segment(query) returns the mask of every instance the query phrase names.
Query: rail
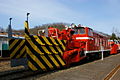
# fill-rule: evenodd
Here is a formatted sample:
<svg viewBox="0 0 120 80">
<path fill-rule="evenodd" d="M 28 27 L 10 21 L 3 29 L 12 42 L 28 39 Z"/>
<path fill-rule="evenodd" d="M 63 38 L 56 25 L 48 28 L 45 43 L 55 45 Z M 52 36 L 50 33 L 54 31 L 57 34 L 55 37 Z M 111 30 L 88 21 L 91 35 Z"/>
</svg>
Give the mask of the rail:
<svg viewBox="0 0 120 80">
<path fill-rule="evenodd" d="M 120 68 L 120 65 L 119 65 L 113 69 L 104 79 L 105 80 L 111 80 L 113 77 L 117 72 Z"/>
</svg>

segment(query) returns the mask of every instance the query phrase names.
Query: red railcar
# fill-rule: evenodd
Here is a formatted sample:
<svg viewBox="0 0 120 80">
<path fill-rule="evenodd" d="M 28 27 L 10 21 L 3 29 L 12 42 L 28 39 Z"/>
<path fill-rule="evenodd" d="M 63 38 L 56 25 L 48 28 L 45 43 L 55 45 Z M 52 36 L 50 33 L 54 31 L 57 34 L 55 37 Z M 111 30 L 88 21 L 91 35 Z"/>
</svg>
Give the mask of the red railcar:
<svg viewBox="0 0 120 80">
<path fill-rule="evenodd" d="M 78 62 L 83 59 L 87 57 L 90 58 L 88 57 L 96 58 L 94 57 L 99 57 L 101 54 L 101 52 L 104 52 L 104 55 L 108 55 L 110 53 L 110 49 L 111 49 L 109 44 L 108 43 L 109 37 L 105 35 L 104 34 L 97 31 L 95 31 L 88 27 L 84 27 L 78 26 L 80 27 L 73 26 L 75 27 L 68 27 L 65 29 L 64 29 L 61 31 L 56 28 L 48 28 L 48 37 L 52 37 L 61 39 L 62 41 L 63 39 L 67 41 L 66 48 L 66 49 L 63 55 L 63 59 L 65 60 L 67 64 L 70 64 L 74 62 Z"/>
<path fill-rule="evenodd" d="M 86 54 L 87 53 L 94 53 L 102 51 L 101 50 L 101 46 L 103 50 L 104 51 L 109 51 L 110 50 L 110 46 L 108 44 L 108 39 L 110 39 L 106 36 L 102 34 L 100 34 L 100 33 L 93 30 L 87 27 L 77 27 L 75 30 L 75 34 L 73 35 L 74 39 L 74 42 L 82 41 L 86 43 L 84 49 Z"/>
<path fill-rule="evenodd" d="M 110 51 L 110 45 L 108 43 L 109 37 L 97 31 L 95 31 L 88 27 L 76 27 L 74 28 L 73 28 L 75 32 L 72 36 L 72 44 L 73 42 L 72 46 L 75 47 L 81 47 L 84 51 L 85 55 L 88 57 L 93 57 L 91 58 L 99 57 L 100 56 L 102 51 L 104 52 L 104 55 L 108 55 Z M 83 44 L 84 43 L 86 44 Z"/>
</svg>

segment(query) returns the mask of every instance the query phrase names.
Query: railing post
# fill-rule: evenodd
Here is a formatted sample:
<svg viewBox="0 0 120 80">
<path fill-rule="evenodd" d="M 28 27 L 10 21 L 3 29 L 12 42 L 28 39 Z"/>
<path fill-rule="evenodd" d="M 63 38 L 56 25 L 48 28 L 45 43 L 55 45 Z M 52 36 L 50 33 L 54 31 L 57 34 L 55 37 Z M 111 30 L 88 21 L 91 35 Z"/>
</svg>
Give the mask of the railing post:
<svg viewBox="0 0 120 80">
<path fill-rule="evenodd" d="M 104 58 L 104 47 L 102 46 L 102 42 L 101 45 L 101 60 L 105 59 Z"/>
</svg>

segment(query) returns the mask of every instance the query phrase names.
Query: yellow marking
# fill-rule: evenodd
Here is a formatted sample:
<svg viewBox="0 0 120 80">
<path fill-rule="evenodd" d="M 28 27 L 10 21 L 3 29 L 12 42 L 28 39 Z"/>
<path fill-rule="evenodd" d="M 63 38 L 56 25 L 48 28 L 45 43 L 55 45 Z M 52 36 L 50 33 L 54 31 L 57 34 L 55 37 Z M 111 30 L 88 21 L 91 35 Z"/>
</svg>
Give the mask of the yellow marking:
<svg viewBox="0 0 120 80">
<path fill-rule="evenodd" d="M 58 52 L 56 52 L 54 48 L 51 46 L 49 46 L 53 53 L 54 52 L 56 54 L 58 54 Z"/>
<path fill-rule="evenodd" d="M 20 54 L 17 55 L 16 58 L 20 58 L 20 56 L 24 53 L 25 49 L 25 45 L 22 50 L 21 49 Z"/>
<path fill-rule="evenodd" d="M 26 51 L 25 52 L 25 53 L 23 57 L 26 57 L 27 55 L 27 46 L 25 44 L 25 47 L 24 47 Z"/>
<path fill-rule="evenodd" d="M 25 38 L 30 40 L 31 39 L 25 32 Z"/>
<path fill-rule="evenodd" d="M 63 40 L 65 44 L 67 41 L 67 40 Z"/>
<path fill-rule="evenodd" d="M 60 50 L 59 46 L 56 46 L 57 50 L 61 53 L 62 56 L 63 54 L 63 53 L 61 49 Z"/>
<path fill-rule="evenodd" d="M 12 44 L 11 43 L 9 47 L 10 49 L 11 50 L 15 44 L 20 40 L 18 39 L 17 39 L 13 41 Z"/>
<path fill-rule="evenodd" d="M 41 46 L 44 51 L 49 54 L 53 54 L 52 53 L 48 51 L 48 50 L 45 46 Z"/>
<path fill-rule="evenodd" d="M 64 50 L 65 50 L 65 46 L 63 44 L 60 39 L 57 39 L 58 41 L 61 45 Z"/>
<path fill-rule="evenodd" d="M 35 51 L 39 53 L 40 54 L 45 54 L 43 53 L 39 50 L 39 49 L 30 39 L 26 39 Z"/>
<path fill-rule="evenodd" d="M 46 68 L 36 56 L 30 51 L 28 47 L 27 46 L 27 50 L 29 55 L 39 66 L 40 67 L 42 68 L 40 69 L 46 70 Z"/>
<path fill-rule="evenodd" d="M 38 37 L 39 36 L 33 36 L 37 42 L 41 45 L 46 45 L 43 43 L 42 42 Z"/>
<path fill-rule="evenodd" d="M 55 55 L 62 65 L 64 66 L 66 64 L 64 62 L 59 55 Z"/>
<path fill-rule="evenodd" d="M 19 49 L 24 43 L 24 41 L 22 41 L 14 50 L 11 54 L 10 57 L 12 58 L 16 53 Z"/>
<path fill-rule="evenodd" d="M 104 79 L 105 80 L 111 80 L 111 79 L 114 75 L 120 68 L 120 65 L 119 65 L 113 69 Z"/>
<path fill-rule="evenodd" d="M 28 62 L 28 66 L 34 71 L 38 70 L 37 69 L 29 60 Z"/>
<path fill-rule="evenodd" d="M 62 45 L 62 43 L 60 39 L 57 39 L 57 41 L 60 42 L 58 43 Z"/>
<path fill-rule="evenodd" d="M 25 38 L 30 39 L 29 37 L 25 32 Z"/>
<path fill-rule="evenodd" d="M 26 53 L 27 54 L 26 52 L 23 57 L 26 57 Z"/>
<path fill-rule="evenodd" d="M 60 66 L 57 62 L 52 55 L 48 55 L 50 58 L 54 63 L 58 68 Z"/>
<path fill-rule="evenodd" d="M 44 40 L 48 45 L 52 45 L 48 40 L 46 37 L 42 36 L 42 37 Z"/>
<path fill-rule="evenodd" d="M 27 32 L 31 32 L 29 30 L 29 26 L 28 22 L 25 21 L 24 24 L 25 28 L 29 31 Z"/>
<path fill-rule="evenodd" d="M 55 40 L 54 38 L 50 37 L 51 41 L 56 45 L 58 45 Z"/>
<path fill-rule="evenodd" d="M 53 66 L 52 65 L 47 59 L 44 55 L 41 55 L 41 57 L 44 61 L 49 67 L 49 68 L 53 69 Z"/>
</svg>

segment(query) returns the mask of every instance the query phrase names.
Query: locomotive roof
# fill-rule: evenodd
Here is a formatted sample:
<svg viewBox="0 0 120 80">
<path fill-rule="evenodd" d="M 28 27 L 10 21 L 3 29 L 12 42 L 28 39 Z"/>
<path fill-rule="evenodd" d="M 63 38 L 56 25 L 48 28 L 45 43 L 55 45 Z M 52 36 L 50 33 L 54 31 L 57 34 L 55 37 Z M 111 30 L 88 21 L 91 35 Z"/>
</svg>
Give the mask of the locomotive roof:
<svg viewBox="0 0 120 80">
<path fill-rule="evenodd" d="M 102 32 L 101 32 L 94 30 L 93 31 L 93 32 L 105 37 L 111 37 L 109 35 Z"/>
</svg>

